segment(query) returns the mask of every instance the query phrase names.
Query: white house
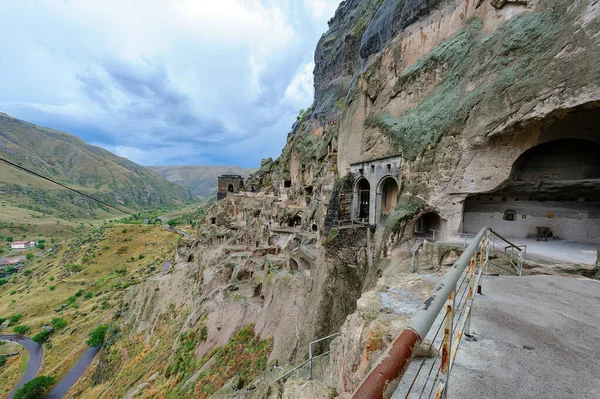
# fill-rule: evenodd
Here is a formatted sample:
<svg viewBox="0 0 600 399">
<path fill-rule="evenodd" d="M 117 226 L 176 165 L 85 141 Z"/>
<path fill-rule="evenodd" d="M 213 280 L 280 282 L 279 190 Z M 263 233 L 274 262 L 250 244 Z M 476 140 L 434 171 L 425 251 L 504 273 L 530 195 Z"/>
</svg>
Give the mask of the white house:
<svg viewBox="0 0 600 399">
<path fill-rule="evenodd" d="M 13 249 L 26 249 L 36 247 L 34 246 L 38 243 L 35 241 L 14 241 L 16 242 L 12 242 L 11 247 Z"/>
</svg>

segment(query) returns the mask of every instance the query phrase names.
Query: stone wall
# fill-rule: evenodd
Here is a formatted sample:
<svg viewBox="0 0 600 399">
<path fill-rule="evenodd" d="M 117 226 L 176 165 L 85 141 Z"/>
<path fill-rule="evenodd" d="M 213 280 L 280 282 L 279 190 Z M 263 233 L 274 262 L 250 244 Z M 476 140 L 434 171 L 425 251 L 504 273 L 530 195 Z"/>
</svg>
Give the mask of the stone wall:
<svg viewBox="0 0 600 399">
<path fill-rule="evenodd" d="M 244 180 L 241 176 L 237 175 L 225 175 L 221 176 L 218 176 L 218 182 L 217 199 L 222 199 L 226 197 L 230 193 L 239 193 L 244 187 Z"/>
<path fill-rule="evenodd" d="M 376 225 L 383 221 L 381 217 L 383 188 L 382 185 L 387 178 L 392 178 L 400 188 L 399 177 L 399 172 L 402 165 L 402 158 L 399 156 L 394 156 L 378 159 L 370 160 L 350 165 L 350 168 L 355 178 L 352 212 L 352 219 L 358 219 L 359 215 L 359 199 L 358 184 L 359 180 L 364 179 L 368 181 L 370 188 L 369 213 L 369 224 Z"/>
</svg>

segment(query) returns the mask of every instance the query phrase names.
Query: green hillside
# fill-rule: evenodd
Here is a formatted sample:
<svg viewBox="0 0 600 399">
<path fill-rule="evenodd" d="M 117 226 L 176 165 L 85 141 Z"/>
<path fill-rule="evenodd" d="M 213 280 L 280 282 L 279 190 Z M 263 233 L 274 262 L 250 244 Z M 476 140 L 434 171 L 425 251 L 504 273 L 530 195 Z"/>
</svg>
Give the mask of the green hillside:
<svg viewBox="0 0 600 399">
<path fill-rule="evenodd" d="M 217 176 L 225 174 L 238 174 L 245 178 L 250 174 L 255 172 L 258 169 L 244 168 L 236 166 L 157 166 L 151 168 L 169 181 L 181 186 L 193 193 L 195 196 L 205 198 L 216 194 L 217 184 Z"/>
<path fill-rule="evenodd" d="M 111 204 L 134 210 L 161 207 L 172 207 L 179 206 L 191 199 L 191 194 L 184 189 L 169 182 L 151 170 L 121 157 L 115 155 L 99 147 L 93 146 L 70 134 L 24 122 L 0 112 L 0 152 L 1 156 L 17 164 L 101 199 Z M 113 211 L 93 201 L 36 177 L 20 171 L 0 162 L 0 193 L 2 201 L 19 207 L 65 218 L 94 218 L 107 217 Z"/>
</svg>

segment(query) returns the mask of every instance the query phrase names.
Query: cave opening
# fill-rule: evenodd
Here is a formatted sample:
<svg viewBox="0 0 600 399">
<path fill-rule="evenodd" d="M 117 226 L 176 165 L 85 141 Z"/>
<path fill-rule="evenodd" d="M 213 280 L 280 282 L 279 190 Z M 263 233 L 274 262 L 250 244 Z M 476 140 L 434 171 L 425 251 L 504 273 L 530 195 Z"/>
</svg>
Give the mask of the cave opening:
<svg viewBox="0 0 600 399">
<path fill-rule="evenodd" d="M 297 215 L 288 220 L 288 227 L 292 227 L 299 226 L 302 224 L 302 220 L 301 216 Z"/>
<path fill-rule="evenodd" d="M 418 218 L 415 223 L 414 228 L 414 232 L 415 236 L 423 238 L 432 235 L 433 230 L 437 231 L 441 230 L 442 224 L 442 220 L 440 216 L 437 212 L 427 212 Z"/>
<path fill-rule="evenodd" d="M 492 193 L 488 193 L 490 199 L 482 202 L 479 195 L 472 195 L 466 198 L 463 222 L 464 232 L 475 233 L 484 226 L 489 226 L 500 234 L 511 238 L 538 238 L 540 231 L 549 231 L 550 235 L 556 239 L 589 244 L 600 244 L 600 135 L 600 131 L 596 130 L 597 139 L 563 138 L 543 142 L 526 150 L 514 161 L 509 178 L 497 189 Z"/>
</svg>

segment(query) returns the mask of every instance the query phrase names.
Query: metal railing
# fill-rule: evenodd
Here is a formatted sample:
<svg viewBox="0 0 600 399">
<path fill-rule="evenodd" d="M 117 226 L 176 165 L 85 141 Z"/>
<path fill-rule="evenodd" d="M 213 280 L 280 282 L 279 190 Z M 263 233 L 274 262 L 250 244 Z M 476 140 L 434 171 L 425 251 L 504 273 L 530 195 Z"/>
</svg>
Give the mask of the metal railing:
<svg viewBox="0 0 600 399">
<path fill-rule="evenodd" d="M 308 359 L 272 382 L 275 383 L 281 381 L 285 381 L 289 376 L 298 371 L 306 365 L 308 365 L 309 369 L 309 374 L 307 377 L 309 380 L 313 378 L 313 362 L 317 359 L 325 356 L 330 354 L 330 349 L 318 355 L 313 356 L 313 346 L 318 343 L 323 341 L 328 340 L 340 335 L 340 333 L 336 333 L 316 340 L 309 343 L 308 348 Z"/>
<path fill-rule="evenodd" d="M 412 250 L 412 256 L 411 265 L 409 269 L 409 273 L 415 273 L 417 268 L 416 267 L 416 258 L 417 254 L 421 248 L 423 248 L 424 243 L 422 241 L 417 247 Z"/>
<path fill-rule="evenodd" d="M 522 273 L 523 261 L 525 260 L 526 252 L 526 245 L 516 245 L 503 237 L 494 231 L 493 230 L 490 245 L 490 253 L 496 255 L 503 255 L 506 259 L 510 267 L 520 276 Z M 476 234 L 462 233 L 458 234 L 458 241 L 455 239 L 448 239 L 443 231 L 433 229 L 429 229 L 425 237 L 426 239 L 431 241 L 453 245 L 460 245 L 459 242 L 463 244 L 463 248 L 466 248 L 469 243 L 477 236 Z M 507 271 L 512 272 L 512 270 L 508 270 Z"/>
<path fill-rule="evenodd" d="M 352 219 L 334 220 L 333 222 L 334 226 L 338 226 L 337 227 L 350 224 L 351 225 L 356 224 L 366 226 L 364 225 L 369 225 L 369 219 L 367 218 L 363 218 L 361 219 Z"/>
<path fill-rule="evenodd" d="M 463 335 L 470 336 L 470 323 L 475 293 L 479 292 L 481 276 L 488 263 L 490 253 L 492 235 L 506 241 L 486 226 L 473 239 L 459 258 L 440 281 L 429 298 L 420 306 L 412 317 L 407 327 L 392 343 L 377 365 L 372 369 L 353 394 L 353 399 L 390 398 L 394 393 L 394 398 L 430 397 L 443 398 L 447 396 L 450 373 Z M 422 361 L 411 364 L 414 354 L 426 338 L 431 344 Z M 508 242 L 517 251 L 525 251 L 521 248 Z"/>
</svg>

